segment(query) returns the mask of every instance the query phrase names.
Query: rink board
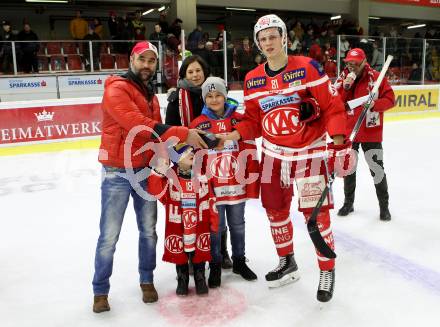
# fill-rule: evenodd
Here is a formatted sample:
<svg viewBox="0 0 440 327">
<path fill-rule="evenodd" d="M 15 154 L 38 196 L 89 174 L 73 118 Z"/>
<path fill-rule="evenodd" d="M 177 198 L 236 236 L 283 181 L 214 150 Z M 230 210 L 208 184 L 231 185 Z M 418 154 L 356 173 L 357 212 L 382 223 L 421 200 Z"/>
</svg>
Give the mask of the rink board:
<svg viewBox="0 0 440 327">
<path fill-rule="evenodd" d="M 40 152 L 48 152 L 72 149 L 99 148 L 102 116 L 101 105 L 102 97 L 85 97 L 83 98 L 72 98 L 48 100 L 17 101 L 0 103 L 0 156 Z M 425 86 L 393 86 L 396 97 L 396 107 L 386 112 L 385 121 L 408 119 L 416 119 L 432 117 L 440 117 L 439 99 L 440 93 L 440 85 L 427 85 Z M 166 94 L 158 94 L 161 110 L 163 119 L 167 103 Z M 243 91 L 230 91 L 228 95 L 242 104 L 243 100 Z"/>
</svg>

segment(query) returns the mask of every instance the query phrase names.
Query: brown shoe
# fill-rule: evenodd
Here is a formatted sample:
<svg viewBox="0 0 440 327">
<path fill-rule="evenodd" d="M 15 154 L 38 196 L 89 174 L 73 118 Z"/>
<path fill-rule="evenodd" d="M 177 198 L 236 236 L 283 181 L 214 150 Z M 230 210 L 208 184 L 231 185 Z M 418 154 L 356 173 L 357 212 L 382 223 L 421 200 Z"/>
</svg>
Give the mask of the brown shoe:
<svg viewBox="0 0 440 327">
<path fill-rule="evenodd" d="M 106 295 L 99 295 L 94 297 L 93 312 L 98 313 L 104 312 L 106 311 L 110 311 L 110 307 L 108 301 L 108 296 Z"/>
<path fill-rule="evenodd" d="M 149 283 L 147 284 L 140 284 L 141 290 L 142 288 L 143 298 L 143 302 L 146 303 L 150 303 L 157 302 L 158 300 L 158 294 L 155 288 L 153 283 Z"/>
</svg>

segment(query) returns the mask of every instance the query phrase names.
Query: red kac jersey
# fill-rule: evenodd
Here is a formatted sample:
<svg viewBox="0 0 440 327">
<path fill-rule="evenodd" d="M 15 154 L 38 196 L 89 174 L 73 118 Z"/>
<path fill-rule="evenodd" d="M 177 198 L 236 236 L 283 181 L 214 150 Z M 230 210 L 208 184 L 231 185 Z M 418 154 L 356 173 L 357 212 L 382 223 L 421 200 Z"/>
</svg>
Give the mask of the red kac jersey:
<svg viewBox="0 0 440 327">
<path fill-rule="evenodd" d="M 242 139 L 252 139 L 262 136 L 265 142 L 271 146 L 307 150 L 311 145 L 315 145 L 325 138 L 326 130 L 330 136 L 337 135 L 346 135 L 346 120 L 344 106 L 334 87 L 320 64 L 310 58 L 301 56 L 288 56 L 288 62 L 286 68 L 275 76 L 271 77 L 266 74 L 264 64 L 260 65 L 246 75 L 244 89 L 244 98 L 245 112 L 243 120 L 235 127 L 241 135 Z M 310 122 L 304 123 L 299 120 L 299 110 L 302 99 L 311 97 L 315 98 L 321 107 L 321 117 Z"/>
</svg>

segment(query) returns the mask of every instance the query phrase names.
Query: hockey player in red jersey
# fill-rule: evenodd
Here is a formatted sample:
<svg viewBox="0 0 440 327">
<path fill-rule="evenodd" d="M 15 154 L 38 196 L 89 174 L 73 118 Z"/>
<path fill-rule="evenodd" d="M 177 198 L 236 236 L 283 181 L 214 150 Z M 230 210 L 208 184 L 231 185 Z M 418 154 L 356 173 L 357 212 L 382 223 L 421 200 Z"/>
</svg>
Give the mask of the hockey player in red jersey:
<svg viewBox="0 0 440 327">
<path fill-rule="evenodd" d="M 233 272 L 240 275 L 247 280 L 256 280 L 257 276 L 247 265 L 245 255 L 245 203 L 248 198 L 259 198 L 259 184 L 257 180 L 259 168 L 255 142 L 250 143 L 229 141 L 220 149 L 207 150 L 209 155 L 205 157 L 204 166 L 212 181 L 218 209 L 220 222 L 219 227 L 220 233 L 211 233 L 211 246 L 212 260 L 210 264 L 210 272 L 208 282 L 209 287 L 214 288 L 221 285 L 221 265 L 222 261 L 221 248 L 221 233 L 226 227 L 227 220 L 231 236 L 233 268 Z M 236 112 L 238 102 L 227 97 L 227 91 L 225 81 L 218 77 L 210 77 L 202 84 L 202 95 L 205 105 L 200 116 L 191 121 L 190 127 L 213 133 L 224 133 L 231 132 L 243 115 Z M 246 183 L 244 179 L 249 180 L 253 177 L 253 181 Z"/>
<path fill-rule="evenodd" d="M 293 235 L 293 227 L 289 215 L 293 193 L 292 178 L 296 180 L 299 202 L 299 209 L 307 221 L 320 196 L 333 169 L 334 158 L 342 156 L 351 145 L 344 140 L 346 132 L 344 106 L 320 64 L 310 58 L 301 56 L 287 56 L 286 51 L 287 39 L 285 23 L 276 15 L 266 15 L 259 19 L 254 28 L 254 37 L 255 43 L 267 58 L 267 63 L 260 65 L 248 73 L 245 79 L 244 92 L 245 113 L 242 121 L 235 126 L 235 131 L 225 136 L 217 136 L 225 140 L 246 140 L 262 137 L 262 148 L 263 154 L 260 167 L 262 204 L 270 221 L 271 231 L 279 259 L 279 265 L 265 276 L 271 287 L 277 287 L 295 281 L 299 278 L 297 265 L 294 258 Z M 317 299 L 322 302 L 330 301 L 333 294 L 335 271 L 335 260 L 326 258 L 316 249 L 320 274 Z M 320 232 L 327 244 L 334 250 L 333 236 L 331 231 L 329 209 L 333 208 L 331 193 L 324 203 L 317 219 Z M 334 141 L 326 145 L 326 132 Z M 327 168 L 325 159 L 327 146 L 329 157 Z"/>
</svg>

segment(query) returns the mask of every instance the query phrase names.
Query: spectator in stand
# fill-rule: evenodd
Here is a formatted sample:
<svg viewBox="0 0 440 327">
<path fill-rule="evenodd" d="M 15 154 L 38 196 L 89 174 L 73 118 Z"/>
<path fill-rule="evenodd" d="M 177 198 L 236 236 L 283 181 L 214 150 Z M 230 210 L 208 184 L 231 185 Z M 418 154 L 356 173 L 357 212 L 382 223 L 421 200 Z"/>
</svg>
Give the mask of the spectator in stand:
<svg viewBox="0 0 440 327">
<path fill-rule="evenodd" d="M 312 58 L 318 62 L 321 63 L 323 62 L 323 55 L 321 47 L 316 43 L 314 43 L 310 48 L 308 56 L 311 58 Z"/>
<path fill-rule="evenodd" d="M 179 53 L 179 46 L 180 42 L 178 38 L 172 33 L 169 33 L 167 36 L 166 44 L 168 48 L 172 51 L 177 54 Z"/>
<path fill-rule="evenodd" d="M 120 19 L 118 23 L 118 34 L 116 38 L 118 40 L 133 40 L 134 38 L 134 31 L 133 26 L 130 20 L 125 13 Z M 115 44 L 115 48 L 116 52 L 123 54 L 127 54 L 128 56 L 130 45 L 128 42 L 118 42 L 116 43 Z"/>
<path fill-rule="evenodd" d="M 336 59 L 336 55 L 337 51 L 333 46 L 332 48 L 330 41 L 329 41 L 325 43 L 323 49 L 324 54 L 329 58 L 327 59 Z"/>
<path fill-rule="evenodd" d="M 110 36 L 112 40 L 116 39 L 116 38 L 118 34 L 118 22 L 116 14 L 114 11 L 110 11 L 109 14 L 108 25 Z"/>
<path fill-rule="evenodd" d="M 326 43 L 330 41 L 330 40 L 328 36 L 328 31 L 323 25 L 323 28 L 321 30 L 320 35 L 316 40 L 316 41 L 322 48 L 325 44 Z"/>
<path fill-rule="evenodd" d="M 257 53 L 255 56 L 254 61 L 256 65 L 257 66 L 265 62 L 265 58 L 261 55 L 263 54 Z"/>
<path fill-rule="evenodd" d="M 412 65 L 412 69 L 410 75 L 408 79 L 407 84 L 421 84 L 422 76 L 422 68 L 416 63 L 418 62 L 414 62 Z"/>
<path fill-rule="evenodd" d="M 250 44 L 250 41 L 248 37 L 244 37 L 242 43 L 242 47 L 237 49 L 236 60 L 236 64 L 239 68 L 239 80 L 244 81 L 245 76 L 248 72 L 256 67 L 254 60 L 255 54 L 256 54 L 254 50 Z"/>
<path fill-rule="evenodd" d="M 304 37 L 303 40 L 303 48 L 306 53 L 308 53 L 311 47 L 314 42 L 314 30 L 312 26 L 310 26 L 307 30 L 307 32 Z"/>
<path fill-rule="evenodd" d="M 132 24 L 135 31 L 137 30 L 135 29 L 140 29 L 140 32 L 143 37 L 144 37 L 143 40 L 145 39 L 145 34 L 146 28 L 144 24 L 141 20 L 142 16 L 141 11 L 136 11 L 135 16 L 136 17 L 132 20 Z"/>
<path fill-rule="evenodd" d="M 205 43 L 205 48 L 207 52 L 207 59 L 208 57 L 207 63 L 211 69 L 213 74 L 216 75 L 217 70 L 216 70 L 219 65 L 218 59 L 216 55 L 213 51 L 213 42 L 209 41 Z"/>
<path fill-rule="evenodd" d="M 287 38 L 287 54 L 290 55 L 295 55 L 295 50 L 294 52 L 293 44 L 290 38 Z"/>
<path fill-rule="evenodd" d="M 165 49 L 165 54 L 163 66 L 163 73 L 165 78 L 165 82 L 168 89 L 177 87 L 178 73 L 178 63 L 177 56 L 174 52 L 169 49 Z"/>
<path fill-rule="evenodd" d="M 180 18 L 176 18 L 172 24 L 171 23 L 170 29 L 170 33 L 174 34 L 175 37 L 179 40 L 180 40 L 181 34 L 181 26 L 183 22 Z"/>
<path fill-rule="evenodd" d="M 38 42 L 31 42 L 34 41 L 39 41 L 38 36 L 32 31 L 29 23 L 25 23 L 23 26 L 23 30 L 18 34 L 17 39 L 20 41 L 27 41 L 24 43 L 18 43 L 18 46 L 21 53 L 21 65 L 24 73 L 38 73 L 38 64 L 37 55 L 40 46 Z"/>
<path fill-rule="evenodd" d="M 189 51 L 192 51 L 192 54 L 198 55 L 203 58 L 208 65 L 209 65 L 209 53 L 207 49 L 205 47 L 205 43 L 202 41 L 204 40 L 200 40 L 197 46 L 198 47 Z"/>
<path fill-rule="evenodd" d="M 101 42 L 95 42 L 101 40 L 99 36 L 95 32 L 93 23 L 89 25 L 88 33 L 84 38 L 83 40 L 88 41 L 92 41 L 92 51 L 93 69 L 95 70 L 99 70 L 99 58 L 100 52 Z M 90 47 L 88 43 L 86 43 L 83 49 L 84 57 L 84 64 L 87 71 L 91 71 L 91 64 L 90 59 L 91 61 L 90 52 Z"/>
<path fill-rule="evenodd" d="M 198 26 L 188 35 L 187 48 L 191 51 L 195 50 L 199 47 L 203 37 L 202 28 L 200 25 L 196 25 Z"/>
<path fill-rule="evenodd" d="M 76 18 L 72 19 L 70 22 L 70 29 L 71 37 L 75 40 L 82 40 L 84 37 L 88 32 L 88 24 L 86 20 L 81 17 L 82 11 L 78 10 L 76 12 Z"/>
<path fill-rule="evenodd" d="M 95 17 L 93 21 L 94 28 L 94 32 L 98 35 L 101 40 L 105 39 L 104 38 L 104 31 L 103 26 L 100 19 L 97 17 Z"/>
<path fill-rule="evenodd" d="M 162 29 L 160 23 L 156 23 L 154 27 L 154 32 L 150 34 L 149 39 L 149 41 L 160 41 L 162 45 L 166 43 L 167 36 L 166 34 L 162 32 Z"/>
<path fill-rule="evenodd" d="M 339 52 L 340 50 L 340 56 L 341 60 L 345 59 L 346 55 L 350 48 L 350 44 L 347 39 L 345 34 L 342 33 L 340 36 L 341 41 L 340 43 L 340 47 Z"/>
<path fill-rule="evenodd" d="M 378 46 L 378 42 L 377 40 L 373 42 L 373 49 L 372 58 L 370 62 L 370 66 L 374 69 L 378 71 L 381 71 L 383 64 L 383 54 L 380 50 Z"/>
<path fill-rule="evenodd" d="M 297 21 L 294 28 L 293 29 L 295 33 L 295 36 L 298 37 L 299 40 L 302 41 L 304 34 L 304 30 L 300 21 Z"/>
<path fill-rule="evenodd" d="M 168 23 L 166 19 L 167 18 L 167 14 L 166 11 L 162 11 L 160 14 L 159 19 L 158 25 L 159 24 L 161 28 L 161 32 L 165 34 L 166 36 L 168 33 L 170 28 Z"/>
<path fill-rule="evenodd" d="M 146 40 L 145 35 L 143 34 L 141 29 L 139 28 L 135 28 L 135 34 L 134 39 L 137 40 Z"/>
<path fill-rule="evenodd" d="M 5 41 L 1 44 L 0 53 L 0 60 L 2 72 L 5 74 L 13 73 L 13 64 L 12 49 L 12 45 L 11 41 L 15 41 L 16 38 L 11 29 L 11 23 L 7 20 L 2 21 L 3 35 L 1 38 L 2 41 Z"/>
<path fill-rule="evenodd" d="M 224 48 L 223 47 L 223 32 L 219 32 L 217 35 L 217 36 L 214 42 L 214 49 L 217 50 Z"/>
</svg>

